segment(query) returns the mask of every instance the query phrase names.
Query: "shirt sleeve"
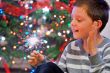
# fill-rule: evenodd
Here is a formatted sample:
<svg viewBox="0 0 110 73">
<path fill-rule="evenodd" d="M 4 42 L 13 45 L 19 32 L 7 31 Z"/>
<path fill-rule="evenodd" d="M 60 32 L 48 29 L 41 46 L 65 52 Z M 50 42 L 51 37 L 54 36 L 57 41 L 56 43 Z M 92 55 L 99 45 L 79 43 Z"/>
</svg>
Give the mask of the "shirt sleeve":
<svg viewBox="0 0 110 73">
<path fill-rule="evenodd" d="M 66 55 L 68 51 L 68 50 L 70 47 L 70 42 L 65 48 L 64 52 L 62 54 L 60 59 L 58 63 L 58 66 L 65 72 L 63 73 L 67 73 L 66 60 Z"/>
<path fill-rule="evenodd" d="M 99 53 L 94 56 L 89 56 L 90 61 L 91 63 L 91 67 L 90 72 L 93 73 L 110 73 L 110 44 L 106 46 L 103 51 L 102 54 Z M 101 49 L 103 49 L 102 47 Z"/>
</svg>

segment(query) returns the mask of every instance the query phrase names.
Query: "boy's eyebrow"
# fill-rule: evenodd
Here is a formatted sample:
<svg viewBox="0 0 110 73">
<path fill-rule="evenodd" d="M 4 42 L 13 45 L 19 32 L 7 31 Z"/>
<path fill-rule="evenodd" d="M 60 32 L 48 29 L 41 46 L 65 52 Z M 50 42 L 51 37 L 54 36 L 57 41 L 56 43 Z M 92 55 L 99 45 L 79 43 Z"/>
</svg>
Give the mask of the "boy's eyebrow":
<svg viewBox="0 0 110 73">
<path fill-rule="evenodd" d="M 74 15 L 72 13 L 70 17 L 73 18 L 75 16 L 77 18 L 82 18 L 82 16 L 78 15 Z"/>
</svg>

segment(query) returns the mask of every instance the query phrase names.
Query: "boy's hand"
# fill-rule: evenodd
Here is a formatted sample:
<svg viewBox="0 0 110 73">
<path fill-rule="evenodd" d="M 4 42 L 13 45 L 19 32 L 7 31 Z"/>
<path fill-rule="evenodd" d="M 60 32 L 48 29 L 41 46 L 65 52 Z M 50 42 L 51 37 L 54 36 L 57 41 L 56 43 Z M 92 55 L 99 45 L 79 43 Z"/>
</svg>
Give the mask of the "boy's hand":
<svg viewBox="0 0 110 73">
<path fill-rule="evenodd" d="M 34 66 L 39 64 L 44 60 L 44 56 L 42 54 L 38 53 L 34 50 L 30 55 L 28 62 L 30 65 Z"/>
<path fill-rule="evenodd" d="M 97 46 L 96 42 L 97 38 L 96 40 L 97 36 L 97 27 L 93 26 L 92 30 L 89 32 L 89 35 L 87 39 L 87 53 L 91 55 L 92 56 L 96 55 L 97 53 L 96 44 Z"/>
</svg>

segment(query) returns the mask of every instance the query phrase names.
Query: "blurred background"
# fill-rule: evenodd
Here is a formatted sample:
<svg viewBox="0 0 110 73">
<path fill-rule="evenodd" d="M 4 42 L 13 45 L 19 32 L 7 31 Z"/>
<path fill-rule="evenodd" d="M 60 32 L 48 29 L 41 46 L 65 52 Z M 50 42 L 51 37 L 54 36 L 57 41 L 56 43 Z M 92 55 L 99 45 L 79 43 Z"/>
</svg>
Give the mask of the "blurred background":
<svg viewBox="0 0 110 73">
<path fill-rule="evenodd" d="M 42 53 L 51 61 L 56 61 L 58 57 L 59 57 L 67 43 L 72 40 L 73 40 L 70 28 L 70 20 L 71 22 L 70 14 L 72 7 L 75 1 L 75 0 L 33 0 L 0 0 L 0 73 L 2 72 L 5 73 L 22 73 L 26 72 L 27 73 L 32 72 L 30 73 L 35 72 L 27 62 L 29 55 L 33 50 L 37 50 L 35 51 Z"/>
<path fill-rule="evenodd" d="M 32 73 L 35 71 L 31 67 L 27 62 L 28 58 L 30 53 L 34 50 L 43 54 L 51 61 L 53 62 L 58 61 L 60 56 L 68 42 L 69 42 L 75 39 L 73 37 L 72 39 L 72 34 L 70 28 L 70 23 L 71 19 L 70 15 L 71 11 L 74 6 L 73 5 L 75 1 L 76 0 L 0 0 L 0 73 Z M 106 36 L 106 37 L 110 38 L 110 33 L 107 33 L 110 31 L 109 26 L 110 28 L 110 22 L 108 22 L 107 26 L 101 34 Z M 110 4 L 109 0 L 106 1 Z"/>
<path fill-rule="evenodd" d="M 110 10 L 109 13 L 109 20 L 105 28 L 102 32 L 101 34 L 109 38 L 110 40 L 110 32 L 109 34 L 110 30 Z M 110 0 L 106 0 L 108 3 L 110 7 Z"/>
</svg>

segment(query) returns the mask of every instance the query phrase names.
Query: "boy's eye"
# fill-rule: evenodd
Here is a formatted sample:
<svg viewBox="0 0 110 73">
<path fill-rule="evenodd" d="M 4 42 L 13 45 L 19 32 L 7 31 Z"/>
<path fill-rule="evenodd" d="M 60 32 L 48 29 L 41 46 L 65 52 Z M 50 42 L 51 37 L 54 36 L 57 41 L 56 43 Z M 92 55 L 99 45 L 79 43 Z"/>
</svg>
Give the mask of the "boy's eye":
<svg viewBox="0 0 110 73">
<path fill-rule="evenodd" d="M 71 18 L 72 21 L 81 22 L 82 22 L 82 19 L 76 18 Z"/>
<path fill-rule="evenodd" d="M 82 21 L 78 19 L 77 21 L 80 22 Z"/>
</svg>

